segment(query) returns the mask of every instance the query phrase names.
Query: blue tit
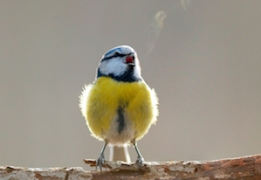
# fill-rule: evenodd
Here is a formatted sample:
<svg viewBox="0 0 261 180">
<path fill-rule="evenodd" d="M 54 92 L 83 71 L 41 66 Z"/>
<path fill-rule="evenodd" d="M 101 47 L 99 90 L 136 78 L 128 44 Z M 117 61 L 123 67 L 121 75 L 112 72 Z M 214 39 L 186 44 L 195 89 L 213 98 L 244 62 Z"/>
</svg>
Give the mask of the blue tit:
<svg viewBox="0 0 261 180">
<path fill-rule="evenodd" d="M 101 168 L 105 160 L 104 152 L 107 145 L 110 144 L 119 146 L 130 143 L 134 146 L 138 156 L 136 163 L 140 168 L 143 164 L 144 160 L 137 146 L 137 141 L 143 137 L 148 131 L 151 125 L 156 122 L 158 114 L 158 99 L 154 90 L 148 86 L 141 76 L 141 70 L 137 54 L 131 46 L 121 45 L 113 48 L 103 55 L 97 69 L 96 79 L 93 84 L 91 84 L 84 86 L 80 99 L 80 107 L 82 114 L 86 119 L 86 123 L 92 135 L 99 140 L 104 141 L 104 145 L 96 162 L 96 167 L 99 166 Z"/>
</svg>

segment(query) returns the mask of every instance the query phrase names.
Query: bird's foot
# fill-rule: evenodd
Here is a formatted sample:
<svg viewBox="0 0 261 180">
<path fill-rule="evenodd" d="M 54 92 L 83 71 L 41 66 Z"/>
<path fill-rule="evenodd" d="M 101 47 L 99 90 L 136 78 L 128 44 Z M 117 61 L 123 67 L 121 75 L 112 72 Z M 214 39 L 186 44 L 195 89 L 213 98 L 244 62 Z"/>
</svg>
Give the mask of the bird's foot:
<svg viewBox="0 0 261 180">
<path fill-rule="evenodd" d="M 139 155 L 135 163 L 137 166 L 139 170 L 144 164 L 144 158 L 140 156 Z"/>
<path fill-rule="evenodd" d="M 96 170 L 97 172 L 97 167 L 99 167 L 101 172 L 102 172 L 102 167 L 105 162 L 105 157 L 103 153 L 102 152 L 96 161 Z"/>
</svg>

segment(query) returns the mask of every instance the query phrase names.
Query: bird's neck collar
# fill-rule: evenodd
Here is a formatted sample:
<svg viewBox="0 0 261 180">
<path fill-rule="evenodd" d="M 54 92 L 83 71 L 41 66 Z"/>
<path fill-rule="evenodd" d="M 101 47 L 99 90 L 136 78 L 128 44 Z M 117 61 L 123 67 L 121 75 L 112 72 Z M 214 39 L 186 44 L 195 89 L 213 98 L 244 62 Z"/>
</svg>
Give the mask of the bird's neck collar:
<svg viewBox="0 0 261 180">
<path fill-rule="evenodd" d="M 112 73 L 108 74 L 108 75 L 101 73 L 101 72 L 98 67 L 97 71 L 97 75 L 96 78 L 103 77 L 109 77 L 115 80 L 115 81 L 126 82 L 137 82 L 143 80 L 139 77 L 136 77 L 134 74 L 133 68 L 135 67 L 129 66 L 127 70 L 121 75 L 117 76 Z"/>
</svg>

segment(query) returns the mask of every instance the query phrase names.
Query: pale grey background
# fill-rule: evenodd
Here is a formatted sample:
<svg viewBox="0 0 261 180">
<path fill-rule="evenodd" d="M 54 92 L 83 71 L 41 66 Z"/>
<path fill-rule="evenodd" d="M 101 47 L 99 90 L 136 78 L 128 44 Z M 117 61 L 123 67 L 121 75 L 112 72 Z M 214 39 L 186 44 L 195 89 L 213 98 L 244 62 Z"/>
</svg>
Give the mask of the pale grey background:
<svg viewBox="0 0 261 180">
<path fill-rule="evenodd" d="M 160 116 L 157 123 L 139 143 L 140 150 L 147 161 L 168 160 L 207 160 L 255 154 L 260 153 L 261 143 L 261 111 L 261 0 L 178 0 L 160 1 L 156 0 L 138 1 L 114 1 L 26 0 L 1 0 L 0 5 L 0 140 L 0 165 L 10 165 L 36 167 L 65 166 L 81 166 L 89 168 L 81 162 L 83 158 L 97 158 L 103 143 L 91 137 L 78 107 L 78 97 L 84 84 L 93 82 L 98 62 L 105 52 L 116 45 L 127 44 L 135 48 L 139 55 L 142 68 L 142 74 L 147 83 L 157 91 L 160 101 Z M 155 35 L 154 15 L 161 10 L 168 14 L 159 36 Z M 153 52 L 146 56 L 148 43 L 155 43 Z M 129 148 L 133 158 L 136 158 L 133 148 Z"/>
</svg>

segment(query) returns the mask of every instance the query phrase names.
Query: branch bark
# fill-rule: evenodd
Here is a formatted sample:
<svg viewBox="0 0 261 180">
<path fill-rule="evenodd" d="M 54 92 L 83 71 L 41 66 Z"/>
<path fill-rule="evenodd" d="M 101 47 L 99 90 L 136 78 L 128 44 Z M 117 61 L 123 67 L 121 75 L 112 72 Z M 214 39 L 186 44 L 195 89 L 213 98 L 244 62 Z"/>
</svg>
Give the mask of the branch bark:
<svg viewBox="0 0 261 180">
<path fill-rule="evenodd" d="M 144 166 L 139 170 L 134 163 L 114 162 L 108 161 L 104 163 L 104 168 L 102 172 L 96 171 L 85 171 L 81 168 L 74 167 L 70 168 L 28 168 L 8 166 L 0 166 L 0 179 L 10 179 L 14 180 L 18 179 L 21 180 L 25 179 L 30 180 L 40 180 L 44 179 L 61 180 L 61 179 L 68 180 L 72 179 L 76 180 L 85 179 L 127 179 L 165 179 L 175 179 L 194 180 L 198 179 L 211 180 L 226 180 L 230 179 L 237 180 L 257 180 L 261 179 L 261 155 L 254 155 L 250 156 L 217 160 L 204 162 L 192 161 L 179 161 L 157 162 L 146 162 Z M 96 166 L 96 161 L 94 160 L 87 159 L 83 161 L 91 166 Z"/>
</svg>

